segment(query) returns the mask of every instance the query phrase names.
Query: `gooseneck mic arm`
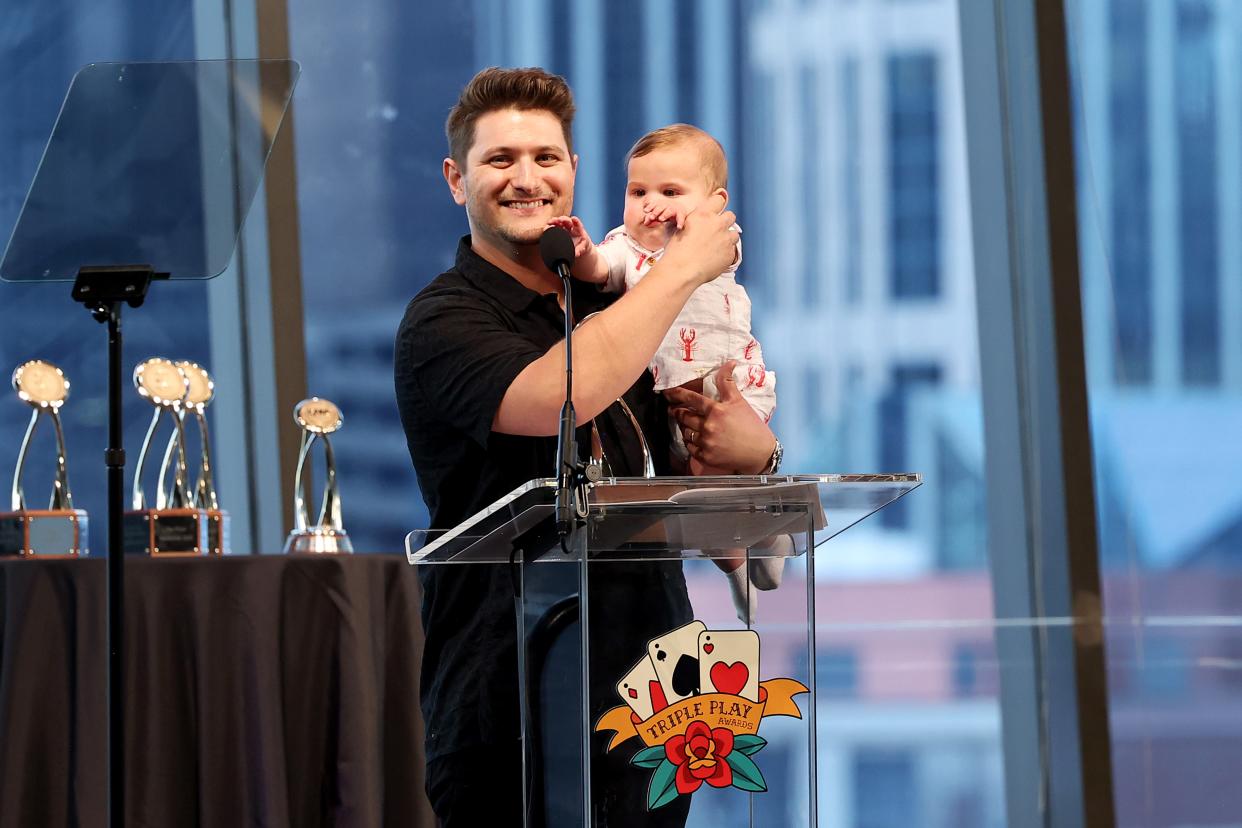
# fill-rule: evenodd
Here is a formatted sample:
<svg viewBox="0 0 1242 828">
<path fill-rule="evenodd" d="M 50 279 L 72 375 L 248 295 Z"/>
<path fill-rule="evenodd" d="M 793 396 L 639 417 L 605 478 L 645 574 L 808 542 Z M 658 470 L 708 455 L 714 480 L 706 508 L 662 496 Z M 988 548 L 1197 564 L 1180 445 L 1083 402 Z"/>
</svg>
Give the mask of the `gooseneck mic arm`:
<svg viewBox="0 0 1242 828">
<path fill-rule="evenodd" d="M 573 529 L 575 522 L 575 495 L 581 470 L 576 441 L 576 420 L 572 392 L 572 332 L 573 328 L 571 275 L 569 269 L 575 257 L 573 241 L 567 231 L 559 227 L 549 227 L 540 238 L 540 253 L 545 266 L 561 278 L 564 292 L 566 383 L 566 397 L 561 410 L 557 448 L 557 486 L 555 519 L 557 532 L 563 540 Z"/>
</svg>

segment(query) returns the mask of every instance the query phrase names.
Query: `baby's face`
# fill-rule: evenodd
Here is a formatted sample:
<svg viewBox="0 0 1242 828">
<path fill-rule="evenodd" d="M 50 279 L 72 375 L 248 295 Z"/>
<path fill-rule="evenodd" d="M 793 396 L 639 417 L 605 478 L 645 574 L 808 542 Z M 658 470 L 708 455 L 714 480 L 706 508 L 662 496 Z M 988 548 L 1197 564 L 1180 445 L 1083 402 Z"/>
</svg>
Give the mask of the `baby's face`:
<svg viewBox="0 0 1242 828">
<path fill-rule="evenodd" d="M 676 226 L 675 222 L 651 225 L 644 224 L 644 218 L 666 206 L 674 206 L 680 215 L 684 215 L 697 207 L 711 194 L 698 149 L 692 145 L 686 144 L 659 148 L 643 156 L 632 159 L 629 164 L 624 213 L 624 224 L 628 234 L 640 244 L 650 250 L 657 250 L 665 246 L 669 236 Z"/>
</svg>

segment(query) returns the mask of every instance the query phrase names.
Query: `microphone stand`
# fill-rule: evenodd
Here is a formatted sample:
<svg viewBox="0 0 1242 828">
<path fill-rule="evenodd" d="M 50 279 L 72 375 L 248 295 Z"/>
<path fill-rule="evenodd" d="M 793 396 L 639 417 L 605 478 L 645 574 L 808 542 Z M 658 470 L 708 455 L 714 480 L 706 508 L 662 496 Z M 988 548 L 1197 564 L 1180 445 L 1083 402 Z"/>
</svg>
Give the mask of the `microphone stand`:
<svg viewBox="0 0 1242 828">
<path fill-rule="evenodd" d="M 556 263 L 556 271 L 562 282 L 564 294 L 564 312 L 566 397 L 561 410 L 557 449 L 558 482 L 556 496 L 555 525 L 563 550 L 567 555 L 566 540 L 574 528 L 576 513 L 580 504 L 577 503 L 578 488 L 583 467 L 578 458 L 576 431 L 576 415 L 573 403 L 572 388 L 572 339 L 573 321 L 571 277 L 568 264 L 562 261 Z"/>
</svg>

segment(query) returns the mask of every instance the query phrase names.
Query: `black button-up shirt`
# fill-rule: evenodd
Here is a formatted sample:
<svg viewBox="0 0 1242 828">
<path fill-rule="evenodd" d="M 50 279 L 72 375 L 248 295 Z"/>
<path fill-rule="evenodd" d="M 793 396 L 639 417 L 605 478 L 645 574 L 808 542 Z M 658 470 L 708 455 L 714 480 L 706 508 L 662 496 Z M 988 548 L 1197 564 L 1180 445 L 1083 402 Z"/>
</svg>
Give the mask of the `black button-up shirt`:
<svg viewBox="0 0 1242 828">
<path fill-rule="evenodd" d="M 449 529 L 532 478 L 555 476 L 556 438 L 497 434 L 490 429 L 502 398 L 518 374 L 562 339 L 564 319 L 555 294 L 539 295 L 474 253 L 467 235 L 459 245 L 454 267 L 436 278 L 410 302 L 397 334 L 395 360 L 396 395 L 409 450 L 434 529 Z M 516 627 L 511 576 L 505 567 L 488 565 L 436 566 L 423 566 L 425 642 L 421 691 L 429 759 L 466 747 L 503 741 L 518 737 Z M 645 641 L 691 619 L 680 565 L 666 564 L 610 564 L 591 579 L 592 637 L 603 661 L 592 658 L 593 685 L 611 686 L 643 655 Z M 658 474 L 667 474 L 668 438 L 667 410 L 660 395 L 653 393 L 651 376 L 646 372 L 624 397 L 646 434 Z M 616 475 L 642 475 L 641 450 L 630 425 L 615 405 L 597 419 L 602 443 Z M 586 283 L 574 283 L 574 310 L 578 319 L 616 299 Z M 590 431 L 579 428 L 579 447 L 590 447 Z M 618 703 L 601 697 L 593 706 Z"/>
</svg>

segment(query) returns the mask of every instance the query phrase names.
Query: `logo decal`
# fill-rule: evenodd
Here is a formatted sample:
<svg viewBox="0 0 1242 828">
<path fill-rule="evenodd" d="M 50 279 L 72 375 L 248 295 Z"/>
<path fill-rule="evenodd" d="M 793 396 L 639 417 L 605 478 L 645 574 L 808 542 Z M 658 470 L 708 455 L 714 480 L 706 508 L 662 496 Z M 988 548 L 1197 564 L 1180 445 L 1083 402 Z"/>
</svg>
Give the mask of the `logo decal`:
<svg viewBox="0 0 1242 828">
<path fill-rule="evenodd" d="M 597 732 L 613 731 L 609 751 L 636 737 L 645 745 L 629 760 L 634 766 L 654 769 L 648 789 L 647 809 L 655 810 L 706 785 L 718 788 L 735 787 L 748 792 L 764 792 L 768 788 L 754 757 L 768 742 L 757 733 L 765 716 L 802 717 L 793 696 L 810 691 L 802 683 L 785 677 L 759 681 L 759 636 L 753 630 L 708 630 L 702 622 L 695 621 L 651 640 L 645 654 L 617 684 L 617 693 L 624 703 L 605 712 L 594 727 Z"/>
</svg>

